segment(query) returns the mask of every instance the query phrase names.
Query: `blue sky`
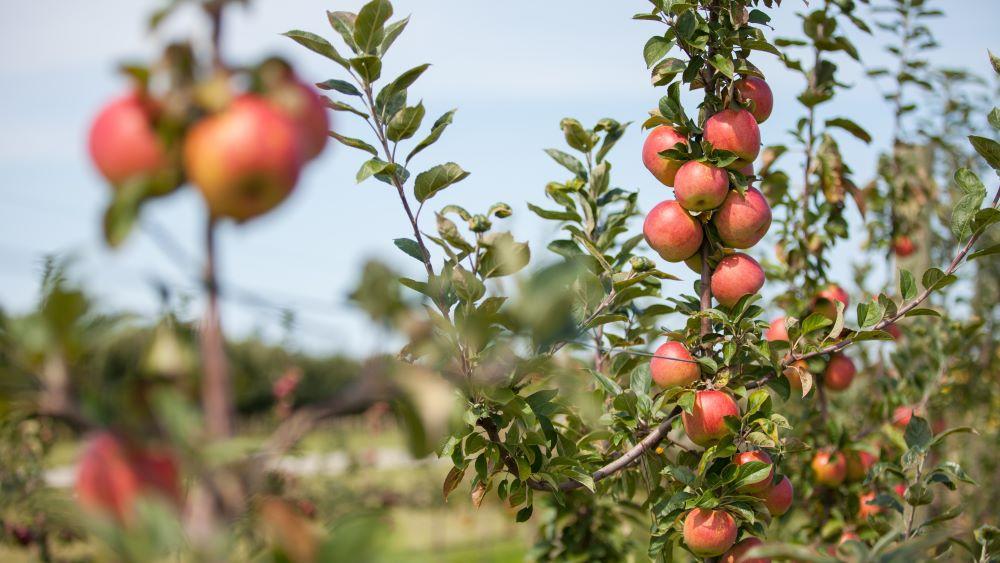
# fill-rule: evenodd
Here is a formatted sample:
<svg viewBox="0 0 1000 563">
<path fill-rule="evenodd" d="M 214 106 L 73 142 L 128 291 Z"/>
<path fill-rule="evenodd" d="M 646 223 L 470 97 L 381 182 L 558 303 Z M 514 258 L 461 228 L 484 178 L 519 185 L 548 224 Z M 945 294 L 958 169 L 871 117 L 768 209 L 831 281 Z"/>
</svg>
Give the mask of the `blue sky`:
<svg viewBox="0 0 1000 563">
<path fill-rule="evenodd" d="M 459 107 L 454 123 L 441 140 L 414 161 L 414 172 L 445 161 L 456 161 L 473 175 L 433 200 L 436 208 L 452 202 L 480 211 L 499 200 L 513 204 L 516 214 L 506 222 L 519 239 L 528 239 L 536 256 L 547 255 L 543 242 L 553 231 L 526 210 L 525 201 L 541 202 L 545 182 L 566 177 L 541 149 L 562 144 L 558 120 L 570 115 L 589 125 L 603 116 L 639 123 L 663 92 L 650 86 L 640 51 L 654 27 L 629 17 L 647 6 L 643 1 L 560 0 L 495 2 L 460 0 L 396 1 L 396 15 L 413 14 L 409 28 L 390 53 L 385 76 L 427 61 L 434 65 L 411 90 L 411 99 L 424 99 L 429 122 L 448 109 Z M 90 119 L 103 102 L 126 86 L 113 70 L 116 61 L 147 58 L 171 38 L 193 35 L 203 44 L 205 28 L 195 11 L 182 12 L 154 37 L 144 34 L 144 18 L 158 3 L 151 0 L 97 0 L 90 2 L 34 1 L 0 3 L 0 285 L 0 304 L 9 311 L 24 311 L 35 302 L 42 255 L 67 252 L 75 257 L 73 273 L 109 307 L 151 314 L 158 309 L 153 279 L 193 292 L 197 266 L 172 260 L 141 230 L 116 252 L 104 248 L 98 227 L 108 191 L 87 161 L 85 141 Z M 415 263 L 395 249 L 390 240 L 409 233 L 395 194 L 378 181 L 355 185 L 354 175 L 364 156 L 334 143 L 305 173 L 295 195 L 276 212 L 242 227 L 224 226 L 220 237 L 221 279 L 260 294 L 297 314 L 296 342 L 309 349 L 362 353 L 382 348 L 381 336 L 343 303 L 363 261 L 377 257 L 416 274 Z M 250 8 L 229 10 L 225 52 L 232 62 L 249 61 L 271 53 L 293 59 L 301 75 L 313 81 L 339 76 L 337 67 L 278 35 L 295 27 L 331 36 L 324 10 L 359 8 L 359 0 L 257 0 Z M 995 0 L 938 1 L 949 14 L 931 26 L 943 47 L 926 55 L 935 64 L 965 67 L 988 77 L 987 47 L 1000 52 L 995 25 L 1000 19 L 1000 3 Z M 869 178 L 877 150 L 888 143 L 892 120 L 879 95 L 856 64 L 844 60 L 843 80 L 855 86 L 824 112 L 846 116 L 864 124 L 877 137 L 872 149 L 845 135 L 840 142 L 859 181 Z M 203 212 L 197 194 L 185 190 L 145 209 L 144 220 L 153 229 L 166 230 L 197 261 Z M 642 137 L 634 125 L 612 153 L 614 184 L 639 190 L 644 210 L 670 195 L 642 167 L 639 156 Z M 756 58 L 776 93 L 775 112 L 762 129 L 765 144 L 782 142 L 800 107 L 793 101 L 802 85 L 768 54 Z M 223 303 L 226 330 L 238 335 L 256 331 L 273 338 L 282 335 L 279 311 L 233 299 Z M 801 1 L 787 0 L 772 15 L 781 35 L 796 35 L 800 27 L 795 13 L 805 9 Z M 885 60 L 879 39 L 853 34 L 860 53 L 870 66 Z M 368 134 L 361 122 L 338 113 L 335 127 L 348 136 Z M 200 309 L 196 299 L 187 308 L 193 315 Z M 671 270 L 691 280 L 683 266 Z M 847 278 L 846 263 L 837 270 Z"/>
</svg>

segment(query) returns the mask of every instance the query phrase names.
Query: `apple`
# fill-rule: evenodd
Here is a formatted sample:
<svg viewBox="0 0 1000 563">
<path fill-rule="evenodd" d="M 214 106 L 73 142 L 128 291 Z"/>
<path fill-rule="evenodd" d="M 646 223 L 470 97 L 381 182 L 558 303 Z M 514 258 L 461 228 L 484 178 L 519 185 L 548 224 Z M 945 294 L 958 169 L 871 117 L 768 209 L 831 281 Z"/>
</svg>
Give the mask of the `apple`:
<svg viewBox="0 0 1000 563">
<path fill-rule="evenodd" d="M 763 493 L 769 490 L 771 487 L 774 475 L 774 468 L 773 463 L 769 455 L 765 452 L 761 450 L 755 450 L 738 453 L 733 459 L 733 461 L 737 466 L 752 462 L 761 462 L 771 465 L 770 473 L 762 479 L 744 486 L 739 489 L 740 492 L 752 494 Z"/>
<path fill-rule="evenodd" d="M 916 407 L 912 406 L 905 405 L 897 407 L 893 412 L 892 419 L 893 425 L 900 429 L 905 429 L 914 414 L 921 416 Z"/>
<path fill-rule="evenodd" d="M 895 237 L 892 243 L 892 250 L 898 257 L 903 258 L 910 256 L 916 251 L 916 245 L 908 235 L 901 235 L 896 237 Z"/>
<path fill-rule="evenodd" d="M 720 206 L 727 197 L 729 190 L 729 180 L 728 173 L 723 169 L 697 161 L 688 161 L 681 166 L 676 174 L 674 184 L 675 193 L 678 203 L 687 210 L 699 212 L 714 209 Z"/>
<path fill-rule="evenodd" d="M 888 325 L 883 329 L 887 332 L 893 337 L 893 339 L 897 341 L 901 339 L 903 335 L 901 329 L 894 323 Z"/>
<path fill-rule="evenodd" d="M 839 301 L 844 304 L 845 311 L 849 307 L 850 301 L 849 296 L 846 291 L 836 284 L 830 284 L 819 292 L 813 301 L 814 311 L 834 321 L 837 315 L 836 310 L 835 301 Z"/>
<path fill-rule="evenodd" d="M 666 200 L 656 205 L 646 216 L 643 227 L 643 232 L 648 245 L 664 259 L 671 262 L 676 262 L 688 259 L 698 251 L 703 239 L 703 231 L 700 222 L 690 215 L 675 200 Z"/>
<path fill-rule="evenodd" d="M 870 516 L 884 512 L 881 506 L 867 503 L 874 500 L 877 495 L 875 491 L 867 491 L 869 492 L 864 492 L 859 495 L 859 510 L 857 516 L 857 520 L 865 520 Z"/>
<path fill-rule="evenodd" d="M 674 148 L 678 144 L 687 146 L 688 140 L 676 132 L 672 127 L 661 125 L 651 130 L 643 145 L 642 152 L 642 160 L 647 169 L 662 183 L 667 186 L 673 186 L 677 174 L 682 162 L 660 156 L 660 152 Z"/>
<path fill-rule="evenodd" d="M 696 392 L 692 413 L 682 412 L 682 421 L 686 434 L 693 443 L 706 447 L 718 441 L 730 433 L 724 421 L 727 416 L 739 417 L 740 413 L 738 406 L 734 399 L 726 393 L 716 390 L 702 390 Z"/>
<path fill-rule="evenodd" d="M 854 532 L 846 531 L 841 536 L 838 541 L 838 546 L 843 544 L 849 541 L 855 541 L 862 542 L 861 538 Z"/>
<path fill-rule="evenodd" d="M 154 494 L 165 498 L 179 506 L 181 498 L 179 473 L 173 456 L 164 451 L 146 450 L 130 447 L 111 432 L 102 432 L 89 439 L 80 460 L 75 488 L 80 504 L 86 508 L 112 516 L 121 523 L 127 524 L 132 520 L 135 500 L 141 495 Z"/>
<path fill-rule="evenodd" d="M 763 287 L 765 279 L 764 271 L 756 260 L 743 253 L 736 253 L 724 257 L 718 264 L 711 277 L 711 290 L 713 295 L 722 305 L 730 307 L 736 304 L 743 296 L 756 293 Z"/>
<path fill-rule="evenodd" d="M 900 497 L 904 497 L 907 489 L 907 485 L 902 483 L 895 485 L 893 489 L 896 494 Z"/>
<path fill-rule="evenodd" d="M 856 369 L 852 360 L 842 353 L 835 353 L 831 357 L 825 371 L 823 380 L 826 388 L 832 391 L 843 391 L 849 387 L 856 373 Z"/>
<path fill-rule="evenodd" d="M 865 477 L 870 469 L 877 461 L 877 457 L 869 452 L 864 450 L 851 450 L 846 452 L 846 459 L 847 463 L 846 470 L 846 479 L 849 481 L 862 481 Z"/>
<path fill-rule="evenodd" d="M 840 485 L 845 480 L 846 474 L 846 459 L 843 453 L 834 451 L 822 451 L 816 453 L 812 461 L 811 466 L 815 477 L 815 481 L 819 484 L 834 487 Z"/>
<path fill-rule="evenodd" d="M 299 79 L 290 65 L 282 59 L 272 58 L 261 64 L 259 71 L 264 97 L 293 121 L 299 130 L 300 142 L 305 159 L 310 160 L 318 156 L 326 145 L 329 138 L 330 121 L 324 100 L 314 88 Z"/>
<path fill-rule="evenodd" d="M 789 479 L 785 476 L 781 476 L 779 481 L 769 490 L 768 490 L 763 498 L 766 507 L 772 517 L 780 516 L 786 513 L 792 504 L 794 493 L 793 487 Z"/>
<path fill-rule="evenodd" d="M 747 537 L 736 544 L 719 559 L 719 563 L 770 563 L 772 559 L 766 558 L 750 558 L 746 557 L 746 553 L 755 547 L 763 545 L 762 541 L 755 537 Z"/>
<path fill-rule="evenodd" d="M 656 350 L 654 358 L 650 360 L 650 370 L 654 383 L 663 388 L 688 385 L 700 379 L 701 372 L 698 364 L 694 363 L 694 358 L 682 343 L 671 341 L 663 344 Z"/>
<path fill-rule="evenodd" d="M 165 145 L 154 127 L 154 119 L 157 109 L 154 101 L 138 92 L 132 92 L 113 100 L 99 111 L 89 131 L 89 150 L 92 161 L 101 174 L 112 186 L 119 188 L 132 180 L 151 180 L 167 176 L 157 187 L 157 193 L 165 193 L 179 185 L 180 176 L 168 155 Z"/>
<path fill-rule="evenodd" d="M 725 109 L 708 118 L 705 123 L 703 138 L 716 149 L 730 151 L 739 158 L 727 167 L 737 171 L 753 162 L 759 154 L 761 143 L 760 132 L 757 122 L 751 113 L 743 109 Z"/>
<path fill-rule="evenodd" d="M 737 536 L 738 528 L 734 519 L 729 513 L 722 510 L 714 510 L 694 508 L 685 517 L 683 527 L 683 536 L 685 544 L 691 552 L 700 557 L 715 557 L 724 553 L 734 545 Z"/>
<path fill-rule="evenodd" d="M 809 372 L 809 368 L 808 363 L 804 360 L 797 360 L 788 367 L 796 369 L 789 369 L 783 370 L 783 374 L 788 380 L 790 387 L 799 391 L 803 389 L 801 378 L 796 372 L 797 369 L 805 372 Z"/>
<path fill-rule="evenodd" d="M 777 341 L 788 341 L 789 338 L 785 322 L 786 318 L 784 317 L 778 317 L 770 322 L 769 327 L 765 333 L 765 339 L 770 342 Z"/>
<path fill-rule="evenodd" d="M 191 128 L 184 145 L 184 163 L 189 177 L 202 194 L 212 215 L 216 217 L 228 217 L 242 222 L 268 212 L 285 200 L 295 186 L 304 158 L 300 132 L 294 122 L 283 111 L 276 109 L 272 103 L 256 95 L 243 95 L 223 111 L 200 121 Z"/>
<path fill-rule="evenodd" d="M 773 107 L 773 95 L 771 90 L 767 83 L 762 79 L 754 76 L 749 76 L 736 81 L 734 85 L 738 102 L 742 103 L 751 102 L 750 111 L 757 123 L 762 123 L 768 119 L 771 114 Z"/>
<path fill-rule="evenodd" d="M 754 188 L 748 188 L 743 196 L 736 190 L 731 190 L 719 208 L 713 216 L 712 220 L 718 231 L 721 241 L 727 246 L 739 249 L 746 249 L 753 246 L 762 239 L 767 232 L 772 222 L 772 213 L 770 207 L 762 193 Z"/>
</svg>

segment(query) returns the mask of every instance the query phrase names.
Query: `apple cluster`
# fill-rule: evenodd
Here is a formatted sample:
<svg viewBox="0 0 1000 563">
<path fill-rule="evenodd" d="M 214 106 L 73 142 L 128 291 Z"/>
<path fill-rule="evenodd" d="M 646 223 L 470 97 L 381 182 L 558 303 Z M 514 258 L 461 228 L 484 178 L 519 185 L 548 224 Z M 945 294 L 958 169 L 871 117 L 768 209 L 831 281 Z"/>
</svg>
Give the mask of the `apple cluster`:
<svg viewBox="0 0 1000 563">
<path fill-rule="evenodd" d="M 197 104 L 177 103 L 183 96 L 174 91 L 158 97 L 143 84 L 106 104 L 97 115 L 89 132 L 89 152 L 94 165 L 111 186 L 120 191 L 137 185 L 145 196 L 165 195 L 189 180 L 201 193 L 213 218 L 227 218 L 242 222 L 266 213 L 284 201 L 294 189 L 303 166 L 318 155 L 326 145 L 330 124 L 323 98 L 309 85 L 299 80 L 288 64 L 273 60 L 263 63 L 255 74 L 253 91 L 238 91 L 228 75 L 208 79 Z"/>
<path fill-rule="evenodd" d="M 764 237 L 772 222 L 771 208 L 763 194 L 749 183 L 754 173 L 753 163 L 762 148 L 759 125 L 771 115 L 774 97 L 766 81 L 749 75 L 734 82 L 735 103 L 707 118 L 702 129 L 700 157 L 685 161 L 675 160 L 676 149 L 685 149 L 700 140 L 683 136 L 673 127 L 661 124 L 652 130 L 644 143 L 642 155 L 645 166 L 663 184 L 674 188 L 674 197 L 657 204 L 646 217 L 643 229 L 646 241 L 665 261 L 683 262 L 700 273 L 714 240 L 722 250 L 722 258 L 710 266 L 710 293 L 721 306 L 733 307 L 745 296 L 759 292 L 765 281 L 764 271 L 754 258 L 737 250 L 750 249 Z M 697 555 L 735 561 L 761 541 L 751 536 L 736 544 L 739 527 L 732 515 L 723 509 L 695 508 L 684 517 L 683 536 L 686 546 Z M 723 389 L 696 390 L 693 407 L 681 415 L 685 435 L 696 444 L 708 448 L 730 434 L 725 418 L 740 416 L 740 407 L 732 395 Z M 651 377 L 660 388 L 687 387 L 701 380 L 701 370 L 690 350 L 682 342 L 668 341 L 658 348 L 650 363 Z M 759 497 L 773 517 L 786 513 L 792 503 L 793 489 L 788 477 L 776 475 L 771 457 L 763 450 L 755 449 L 738 453 L 732 461 L 738 466 L 753 461 L 773 465 L 768 475 L 739 492 Z"/>
</svg>

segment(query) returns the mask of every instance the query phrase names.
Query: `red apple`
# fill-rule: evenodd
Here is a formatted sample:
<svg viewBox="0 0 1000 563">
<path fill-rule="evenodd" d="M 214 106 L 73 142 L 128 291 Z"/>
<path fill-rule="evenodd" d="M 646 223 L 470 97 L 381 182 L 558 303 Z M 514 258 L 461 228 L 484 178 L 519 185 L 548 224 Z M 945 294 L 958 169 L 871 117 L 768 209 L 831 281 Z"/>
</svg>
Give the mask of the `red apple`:
<svg viewBox="0 0 1000 563">
<path fill-rule="evenodd" d="M 736 465 L 742 465 L 751 462 L 760 462 L 772 465 L 767 476 L 760 480 L 746 485 L 739 490 L 742 492 L 752 494 L 763 493 L 767 491 L 771 488 L 774 475 L 774 468 L 773 463 L 769 455 L 765 452 L 761 450 L 754 450 L 752 451 L 742 452 L 736 455 L 733 460 Z"/>
<path fill-rule="evenodd" d="M 696 444 L 706 447 L 718 441 L 730 433 L 724 421 L 727 416 L 740 417 L 740 412 L 737 404 L 729 394 L 716 390 L 703 390 L 696 392 L 694 405 L 690 414 L 682 411 L 682 422 L 687 436 Z"/>
<path fill-rule="evenodd" d="M 684 541 L 690 551 L 700 557 L 714 557 L 723 554 L 733 546 L 736 540 L 738 528 L 734 519 L 730 514 L 722 510 L 711 510 L 694 508 L 684 517 L 683 532 Z"/>
<path fill-rule="evenodd" d="M 743 196 L 736 190 L 730 191 L 712 219 L 718 231 L 721 241 L 727 246 L 739 249 L 746 249 L 753 246 L 762 239 L 767 232 L 772 222 L 772 213 L 770 207 L 762 193 L 754 188 L 748 188 Z"/>
<path fill-rule="evenodd" d="M 693 357 L 684 345 L 678 342 L 671 341 L 665 343 L 658 348 L 650 362 L 650 369 L 653 381 L 659 386 L 663 388 L 678 386 L 686 386 L 700 379 L 700 369 L 698 363 L 689 363 L 694 361 Z"/>
<path fill-rule="evenodd" d="M 910 256 L 915 252 L 916 248 L 915 244 L 909 236 L 905 235 L 900 235 L 893 240 L 892 247 L 893 252 L 900 258 L 904 258 Z"/>
<path fill-rule="evenodd" d="M 883 512 L 882 507 L 872 504 L 867 504 L 871 501 L 875 499 L 877 495 L 875 491 L 870 491 L 859 494 L 859 510 L 857 516 L 857 520 L 865 520 L 870 516 Z"/>
<path fill-rule="evenodd" d="M 780 516 L 786 513 L 792 504 L 794 492 L 791 482 L 786 476 L 781 476 L 779 481 L 766 493 L 763 500 L 771 516 L 774 517 Z"/>
<path fill-rule="evenodd" d="M 755 537 L 747 537 L 739 542 L 719 559 L 719 563 L 770 563 L 772 559 L 766 558 L 747 558 L 746 553 L 755 547 L 763 545 L 762 541 Z"/>
<path fill-rule="evenodd" d="M 900 328 L 894 323 L 888 325 L 883 329 L 887 332 L 893 337 L 893 339 L 898 341 L 902 336 L 902 332 Z"/>
<path fill-rule="evenodd" d="M 676 132 L 672 127 L 661 125 L 651 131 L 644 142 L 642 150 L 642 160 L 647 169 L 664 185 L 673 186 L 677 172 L 681 166 L 682 162 L 663 157 L 658 153 L 674 148 L 677 144 L 688 145 L 688 140 Z"/>
<path fill-rule="evenodd" d="M 849 295 L 838 284 L 830 284 L 819 292 L 813 302 L 814 311 L 832 320 L 836 320 L 836 310 L 835 301 L 839 301 L 843 303 L 846 310 L 850 303 Z"/>
<path fill-rule="evenodd" d="M 824 384 L 826 388 L 832 391 L 841 391 L 847 389 L 850 385 L 856 373 L 856 369 L 852 360 L 842 353 L 836 353 L 832 355 L 824 373 Z"/>
<path fill-rule="evenodd" d="M 844 454 L 840 452 L 822 451 L 815 454 L 813 459 L 811 465 L 815 477 L 815 481 L 819 484 L 834 487 L 840 485 L 844 480 L 846 476 L 846 460 Z"/>
<path fill-rule="evenodd" d="M 705 121 L 703 139 L 707 141 L 717 150 L 725 150 L 736 154 L 739 158 L 727 168 L 738 170 L 750 163 L 758 156 L 761 144 L 760 132 L 757 122 L 751 113 L 742 109 L 726 109 L 715 114 Z"/>
<path fill-rule="evenodd" d="M 724 257 L 719 263 L 711 277 L 711 290 L 713 295 L 722 305 L 730 307 L 736 304 L 743 296 L 753 294 L 759 291 L 764 286 L 765 276 L 763 270 L 755 259 L 743 253 L 737 253 Z"/>
<path fill-rule="evenodd" d="M 646 216 L 643 227 L 644 236 L 649 246 L 667 261 L 676 262 L 689 258 L 699 250 L 703 239 L 703 231 L 700 222 L 690 215 L 675 200 L 666 200 L 655 206 Z"/>
<path fill-rule="evenodd" d="M 131 180 L 148 180 L 160 175 L 176 172 L 167 153 L 164 143 L 157 133 L 153 124 L 156 106 L 154 101 L 137 92 L 132 92 L 112 101 L 100 110 L 91 127 L 89 134 L 89 151 L 93 162 L 104 178 L 115 187 L 120 187 Z M 172 182 L 159 191 L 168 191 L 178 185 L 179 175 L 175 174 Z"/>
<path fill-rule="evenodd" d="M 900 484 L 895 485 L 893 489 L 896 494 L 900 497 L 904 497 L 907 489 L 907 485 L 905 484 L 900 483 Z"/>
<path fill-rule="evenodd" d="M 802 389 L 802 384 L 801 377 L 796 373 L 796 369 L 805 372 L 809 372 L 809 367 L 807 362 L 803 360 L 797 360 L 788 367 L 793 369 L 787 369 L 783 371 L 783 375 L 788 379 L 790 387 L 793 389 L 801 391 Z"/>
<path fill-rule="evenodd" d="M 267 92 L 268 100 L 287 115 L 295 124 L 299 132 L 300 142 L 304 156 L 307 160 L 312 159 L 320 154 L 328 141 L 330 128 L 329 117 L 324 102 L 318 93 L 310 86 L 301 82 L 290 71 L 286 79 Z"/>
<path fill-rule="evenodd" d="M 905 405 L 896 408 L 893 412 L 892 420 L 892 424 L 898 428 L 905 429 L 914 414 L 920 415 L 921 413 L 917 412 L 917 407 Z"/>
<path fill-rule="evenodd" d="M 846 452 L 846 459 L 847 463 L 846 470 L 846 479 L 849 481 L 862 481 L 865 477 L 870 469 L 877 461 L 877 457 L 869 452 L 864 450 L 851 450 Z"/>
<path fill-rule="evenodd" d="M 728 174 L 725 170 L 697 161 L 688 161 L 680 167 L 676 175 L 674 185 L 678 203 L 687 210 L 697 212 L 710 210 L 719 207 L 726 198 L 729 191 L 729 179 Z"/>
<path fill-rule="evenodd" d="M 785 322 L 786 318 L 784 317 L 779 317 L 773 320 L 772 320 L 769 327 L 765 333 L 765 339 L 770 342 L 777 341 L 788 341 L 789 338 Z"/>
<path fill-rule="evenodd" d="M 838 546 L 843 544 L 849 541 L 861 541 L 861 539 L 855 532 L 845 531 L 841 536 L 838 541 Z"/>
<path fill-rule="evenodd" d="M 189 133 L 184 146 L 185 167 L 191 180 L 201 192 L 212 215 L 216 217 L 228 217 L 242 222 L 272 210 L 288 196 L 295 186 L 303 161 L 300 132 L 293 121 L 283 112 L 276 109 L 270 102 L 253 95 L 244 95 L 232 103 L 227 109 L 196 124 Z"/>
<path fill-rule="evenodd" d="M 768 119 L 771 114 L 773 107 L 773 95 L 771 89 L 765 81 L 757 77 L 750 76 L 736 81 L 735 85 L 737 100 L 742 103 L 751 102 L 750 110 L 757 123 L 762 123 Z"/>
</svg>

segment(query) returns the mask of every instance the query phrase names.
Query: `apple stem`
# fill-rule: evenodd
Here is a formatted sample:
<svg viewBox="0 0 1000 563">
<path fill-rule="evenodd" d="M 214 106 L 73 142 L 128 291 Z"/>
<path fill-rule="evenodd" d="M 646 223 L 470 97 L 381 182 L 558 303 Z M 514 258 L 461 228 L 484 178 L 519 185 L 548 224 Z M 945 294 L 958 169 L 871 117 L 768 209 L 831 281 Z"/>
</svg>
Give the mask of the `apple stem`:
<svg viewBox="0 0 1000 563">
<path fill-rule="evenodd" d="M 219 291 L 216 273 L 216 219 L 209 216 L 205 231 L 205 261 L 203 273 L 203 281 L 207 294 L 207 302 L 200 333 L 203 372 L 202 389 L 202 399 L 206 417 L 206 429 L 212 438 L 222 438 L 230 436 L 232 432 L 232 411 L 231 386 L 228 362 L 225 354 L 218 302 Z"/>
</svg>

